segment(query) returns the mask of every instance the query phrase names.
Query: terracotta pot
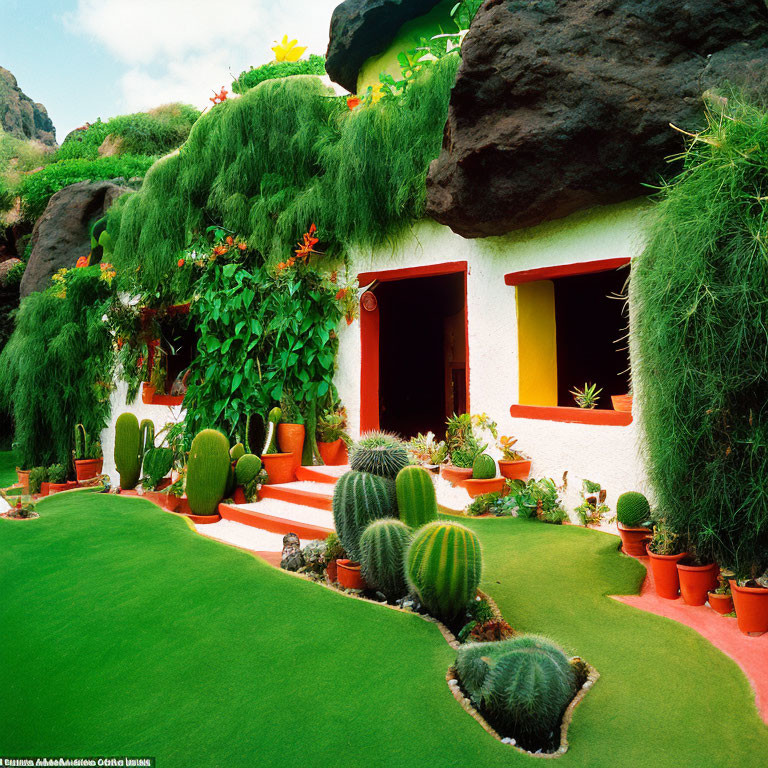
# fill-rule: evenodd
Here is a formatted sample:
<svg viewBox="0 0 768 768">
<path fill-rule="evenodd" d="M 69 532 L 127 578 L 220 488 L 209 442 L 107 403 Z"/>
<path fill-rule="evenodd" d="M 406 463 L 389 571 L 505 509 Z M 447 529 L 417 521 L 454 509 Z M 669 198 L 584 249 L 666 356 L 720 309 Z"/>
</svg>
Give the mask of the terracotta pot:
<svg viewBox="0 0 768 768">
<path fill-rule="evenodd" d="M 742 633 L 755 636 L 768 632 L 768 589 L 756 587 L 740 587 L 733 579 L 729 581 L 731 588 L 738 626 Z"/>
<path fill-rule="evenodd" d="M 681 596 L 686 604 L 694 606 L 704 605 L 706 601 L 708 592 L 716 588 L 718 581 L 719 567 L 715 562 L 702 566 L 694 566 L 678 563 L 677 565 Z"/>
<path fill-rule="evenodd" d="M 489 493 L 503 493 L 506 489 L 506 478 L 502 477 L 487 479 L 467 479 L 460 483 L 467 491 L 472 499 L 478 496 Z"/>
<path fill-rule="evenodd" d="M 288 453 L 293 455 L 294 468 L 298 468 L 301 464 L 302 453 L 304 444 L 305 434 L 305 426 L 302 424 L 287 424 L 280 423 L 277 428 L 277 437 L 279 450 L 284 453 Z M 292 480 L 297 479 L 292 476 Z"/>
<path fill-rule="evenodd" d="M 41 482 L 40 493 L 38 494 L 42 497 L 48 496 L 49 494 L 49 482 Z"/>
<path fill-rule="evenodd" d="M 77 480 L 80 481 L 91 479 L 101 474 L 103 465 L 103 458 L 96 459 L 83 459 L 75 461 L 75 465 Z"/>
<path fill-rule="evenodd" d="M 247 503 L 243 488 L 242 486 L 236 486 L 233 496 L 233 500 L 235 504 L 243 504 Z"/>
<path fill-rule="evenodd" d="M 332 466 L 344 465 L 348 462 L 347 449 L 343 440 L 340 438 L 332 442 L 317 442 L 318 450 L 325 465 Z"/>
<path fill-rule="evenodd" d="M 142 386 L 142 402 L 145 404 L 151 404 L 155 393 L 155 388 L 149 384 L 145 382 Z"/>
<path fill-rule="evenodd" d="M 461 482 L 467 479 L 471 479 L 472 473 L 472 468 L 464 468 L 458 467 L 448 464 L 444 464 L 440 466 L 440 476 L 443 477 L 455 486 L 461 484 Z"/>
<path fill-rule="evenodd" d="M 615 411 L 624 412 L 632 412 L 633 395 L 629 394 L 625 394 L 623 395 L 617 395 L 611 396 L 612 404 Z"/>
<path fill-rule="evenodd" d="M 29 488 L 29 477 L 30 471 L 16 468 L 18 479 L 20 485 L 28 490 Z"/>
<path fill-rule="evenodd" d="M 625 527 L 620 523 L 618 523 L 618 528 L 622 543 L 622 551 L 629 556 L 638 557 L 642 557 L 646 555 L 646 541 L 651 538 L 651 533 L 648 528 L 638 527 Z"/>
<path fill-rule="evenodd" d="M 74 489 L 79 487 L 79 484 L 77 480 L 68 480 L 66 484 L 68 490 Z"/>
<path fill-rule="evenodd" d="M 275 453 L 273 454 L 266 454 L 261 456 L 264 468 L 268 475 L 268 484 L 288 483 L 295 480 L 295 474 L 294 455 L 291 453 Z"/>
<path fill-rule="evenodd" d="M 348 559 L 341 559 L 336 561 L 337 567 L 337 576 L 339 585 L 345 588 L 362 590 L 368 587 L 361 575 L 361 565 Z"/>
<path fill-rule="evenodd" d="M 508 479 L 512 479 L 527 480 L 530 474 L 531 464 L 531 460 L 509 460 L 499 459 L 498 463 L 501 476 Z"/>
<path fill-rule="evenodd" d="M 687 552 L 674 555 L 658 555 L 651 552 L 646 545 L 646 550 L 650 560 L 650 564 L 653 575 L 656 592 L 658 596 L 668 599 L 677 599 L 679 590 L 679 580 L 677 568 L 677 563 L 682 559 L 687 556 Z"/>
<path fill-rule="evenodd" d="M 163 508 L 169 511 L 174 512 L 178 509 L 180 502 L 180 497 L 174 496 L 170 494 L 162 494 L 163 498 L 162 503 Z"/>
<path fill-rule="evenodd" d="M 733 599 L 731 595 L 719 594 L 712 592 L 708 592 L 708 599 L 710 607 L 718 613 L 724 615 L 733 612 L 734 608 Z"/>
<path fill-rule="evenodd" d="M 67 490 L 69 486 L 67 482 L 61 483 L 54 483 L 48 482 L 48 495 L 50 495 L 63 491 Z"/>
<path fill-rule="evenodd" d="M 337 582 L 337 560 L 334 559 L 328 562 L 326 568 L 326 573 L 328 578 L 331 583 Z"/>
</svg>

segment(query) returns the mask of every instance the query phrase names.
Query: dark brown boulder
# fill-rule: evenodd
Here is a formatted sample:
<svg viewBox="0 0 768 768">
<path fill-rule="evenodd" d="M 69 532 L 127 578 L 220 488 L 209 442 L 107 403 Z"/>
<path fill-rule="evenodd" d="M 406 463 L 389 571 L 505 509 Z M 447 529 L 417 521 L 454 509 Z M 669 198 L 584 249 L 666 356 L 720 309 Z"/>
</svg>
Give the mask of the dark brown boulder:
<svg viewBox="0 0 768 768">
<path fill-rule="evenodd" d="M 346 0 L 335 8 L 331 20 L 329 42 L 326 58 L 326 69 L 331 79 L 352 93 L 356 91 L 359 71 L 367 59 L 384 51 L 390 44 L 403 24 L 427 13 L 442 0 Z"/>
<path fill-rule="evenodd" d="M 763 0 L 535 0 L 485 0 L 463 44 L 463 60 L 452 95 L 441 155 L 430 165 L 427 213 L 465 237 L 496 235 L 563 216 L 587 207 L 617 202 L 648 193 L 644 183 L 653 184 L 676 169 L 666 159 L 682 150 L 683 139 L 669 124 L 695 130 L 703 121 L 702 92 L 730 80 L 758 90 L 768 83 L 768 12 Z"/>
<path fill-rule="evenodd" d="M 43 104 L 33 102 L 28 96 L 21 91 L 13 74 L 0 66 L 0 125 L 5 132 L 19 139 L 33 139 L 52 147 L 56 147 L 55 128 Z"/>
<path fill-rule="evenodd" d="M 35 224 L 31 238 L 32 250 L 21 284 L 21 297 L 25 296 L 34 291 L 45 289 L 49 285 L 51 276 L 62 267 L 73 268 L 80 257 L 89 255 L 90 249 L 90 226 L 99 219 L 119 196 L 130 190 L 109 181 L 88 182 L 84 181 L 65 187 L 52 196 L 43 214 Z"/>
</svg>

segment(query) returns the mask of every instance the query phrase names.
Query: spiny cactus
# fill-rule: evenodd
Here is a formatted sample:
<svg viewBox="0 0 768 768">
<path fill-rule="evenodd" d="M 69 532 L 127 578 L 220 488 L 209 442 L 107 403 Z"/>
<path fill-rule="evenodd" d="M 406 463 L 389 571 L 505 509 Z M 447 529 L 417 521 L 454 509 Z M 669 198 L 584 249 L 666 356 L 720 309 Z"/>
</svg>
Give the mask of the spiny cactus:
<svg viewBox="0 0 768 768">
<path fill-rule="evenodd" d="M 174 453 L 172 449 L 168 448 L 160 448 L 152 447 L 144 454 L 143 467 L 143 474 L 149 479 L 152 486 L 156 487 L 160 482 L 170 471 L 173 465 Z"/>
<path fill-rule="evenodd" d="M 429 472 L 418 466 L 413 465 L 403 468 L 398 474 L 396 480 L 397 505 L 400 519 L 407 525 L 413 529 L 419 528 L 437 518 L 437 505 L 435 489 Z"/>
<path fill-rule="evenodd" d="M 233 462 L 237 462 L 245 453 L 244 445 L 240 442 L 237 442 L 230 450 L 230 457 Z"/>
<path fill-rule="evenodd" d="M 115 433 L 114 459 L 116 468 L 120 475 L 120 487 L 124 490 L 132 490 L 138 482 L 140 475 L 140 452 L 141 448 L 139 422 L 134 414 L 127 412 L 120 415 L 116 420 Z"/>
<path fill-rule="evenodd" d="M 366 433 L 355 443 L 349 448 L 350 464 L 353 470 L 365 472 L 394 480 L 399 472 L 408 464 L 408 454 L 404 443 L 394 435 L 384 432 L 376 431 Z"/>
<path fill-rule="evenodd" d="M 187 468 L 186 491 L 191 511 L 196 515 L 211 515 L 216 513 L 217 505 L 224 496 L 231 471 L 228 440 L 220 431 L 212 429 L 206 429 L 197 434 L 192 443 Z"/>
<path fill-rule="evenodd" d="M 258 475 L 262 468 L 262 461 L 258 456 L 246 453 L 238 459 L 236 466 L 236 473 L 237 483 L 244 486 L 254 480 Z"/>
<path fill-rule="evenodd" d="M 413 536 L 407 525 L 399 520 L 388 518 L 372 521 L 363 531 L 360 541 L 360 559 L 362 575 L 369 585 L 377 588 L 390 599 L 395 599 L 403 596 L 408 592 L 403 569 L 404 554 Z"/>
<path fill-rule="evenodd" d="M 618 497 L 616 505 L 616 514 L 618 522 L 627 527 L 637 527 L 650 519 L 650 506 L 646 497 L 642 493 L 631 491 L 622 494 Z"/>
<path fill-rule="evenodd" d="M 471 530 L 460 524 L 451 522 L 435 521 L 424 526 L 417 532 L 408 550 L 406 560 L 406 577 L 409 584 L 429 611 L 436 617 L 452 620 L 464 609 L 474 597 L 481 577 L 482 563 L 479 540 Z"/>
<path fill-rule="evenodd" d="M 144 455 L 150 448 L 154 447 L 155 428 L 153 422 L 148 419 L 143 419 L 140 423 L 140 452 L 142 460 Z"/>
<path fill-rule="evenodd" d="M 88 441 L 86 431 L 83 424 L 79 423 L 74 426 L 74 454 L 75 460 L 79 460 L 86 459 L 86 452 Z"/>
<path fill-rule="evenodd" d="M 472 467 L 473 470 L 472 479 L 490 479 L 495 477 L 496 473 L 496 464 L 494 459 L 488 454 L 481 454 L 475 458 Z"/>
<path fill-rule="evenodd" d="M 360 561 L 360 537 L 369 523 L 376 519 L 393 516 L 394 510 L 391 485 L 383 478 L 365 472 L 351 471 L 341 477 L 336 484 L 333 497 L 333 513 L 336 530 L 344 548 L 351 559 Z"/>
<path fill-rule="evenodd" d="M 278 452 L 277 443 L 277 426 L 280 422 L 282 417 L 282 411 L 279 407 L 275 407 L 269 412 L 268 419 L 268 426 L 262 455 L 267 454 L 273 454 Z"/>
</svg>

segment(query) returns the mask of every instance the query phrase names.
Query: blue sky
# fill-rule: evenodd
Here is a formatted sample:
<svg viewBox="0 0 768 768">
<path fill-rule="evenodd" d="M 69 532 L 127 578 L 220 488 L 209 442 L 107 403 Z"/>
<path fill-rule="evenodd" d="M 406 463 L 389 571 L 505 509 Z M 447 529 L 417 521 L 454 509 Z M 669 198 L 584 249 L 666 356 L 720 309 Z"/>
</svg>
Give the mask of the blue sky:
<svg viewBox="0 0 768 768">
<path fill-rule="evenodd" d="M 331 12 L 339 0 L 0 0 L 0 65 L 13 72 L 26 95 L 45 105 L 57 129 L 57 139 L 60 143 L 69 131 L 85 122 L 149 108 L 171 101 L 184 101 L 203 109 L 214 90 L 227 86 L 244 69 L 267 62 L 274 57 L 270 47 L 286 33 L 308 47 L 308 52 L 325 53 Z"/>
</svg>

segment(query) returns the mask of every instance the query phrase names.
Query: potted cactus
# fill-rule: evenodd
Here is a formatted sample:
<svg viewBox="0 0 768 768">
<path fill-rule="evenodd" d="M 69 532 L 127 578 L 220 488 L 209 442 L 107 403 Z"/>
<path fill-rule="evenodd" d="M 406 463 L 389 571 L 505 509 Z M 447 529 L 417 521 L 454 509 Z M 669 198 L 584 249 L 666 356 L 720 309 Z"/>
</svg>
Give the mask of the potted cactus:
<svg viewBox="0 0 768 768">
<path fill-rule="evenodd" d="M 367 473 L 390 480 L 394 480 L 402 469 L 409 463 L 406 445 L 394 435 L 381 431 L 372 431 L 363 434 L 358 441 L 352 444 L 350 448 L 350 465 L 353 470 Z"/>
<path fill-rule="evenodd" d="M 82 423 L 78 423 L 74 429 L 74 462 L 77 480 L 82 481 L 91 479 L 101 474 L 103 465 L 103 457 L 100 440 L 90 440 Z"/>
<path fill-rule="evenodd" d="M 261 459 L 257 455 L 245 453 L 236 462 L 236 474 L 237 488 L 235 492 L 235 503 L 250 503 L 258 499 L 258 490 L 266 478 Z"/>
<path fill-rule="evenodd" d="M 506 478 L 502 476 L 496 478 L 496 462 L 489 454 L 481 454 L 475 458 L 472 468 L 472 477 L 458 483 L 466 489 L 471 498 L 490 493 L 504 493 L 507 489 Z"/>
<path fill-rule="evenodd" d="M 641 557 L 646 555 L 645 543 L 651 538 L 650 521 L 650 506 L 645 496 L 638 492 L 631 491 L 621 494 L 617 500 L 616 513 L 618 528 L 622 543 L 622 550 L 625 554 L 635 557 Z"/>
<path fill-rule="evenodd" d="M 264 446 L 261 457 L 268 478 L 267 483 L 272 484 L 287 483 L 295 479 L 294 453 L 278 451 L 278 427 L 282 418 L 282 411 L 278 406 L 269 411 L 268 420 L 268 426 Z"/>
<path fill-rule="evenodd" d="M 680 584 L 680 590 L 683 601 L 687 604 L 697 606 L 706 604 L 708 593 L 716 588 L 718 584 L 719 568 L 715 562 L 703 552 L 697 548 L 693 542 L 689 542 L 686 557 L 677 563 L 678 576 Z"/>
<path fill-rule="evenodd" d="M 516 438 L 509 436 L 502 436 L 499 440 L 498 447 L 502 453 L 502 458 L 498 460 L 499 471 L 502 477 L 509 479 L 527 480 L 530 474 L 531 464 L 531 460 L 523 453 L 515 449 L 514 446 L 517 442 Z"/>
<path fill-rule="evenodd" d="M 150 420 L 146 419 L 139 424 L 137 417 L 128 411 L 117 417 L 115 428 L 115 439 L 114 456 L 115 466 L 120 476 L 120 491 L 134 491 L 140 479 L 143 458 L 146 452 L 154 446 L 154 425 Z"/>
<path fill-rule="evenodd" d="M 187 501 L 192 515 L 199 518 L 210 518 L 200 522 L 214 522 L 219 519 L 218 504 L 224 498 L 231 469 L 229 441 L 222 432 L 212 429 L 204 429 L 193 439 L 187 465 L 186 488 Z"/>
</svg>

